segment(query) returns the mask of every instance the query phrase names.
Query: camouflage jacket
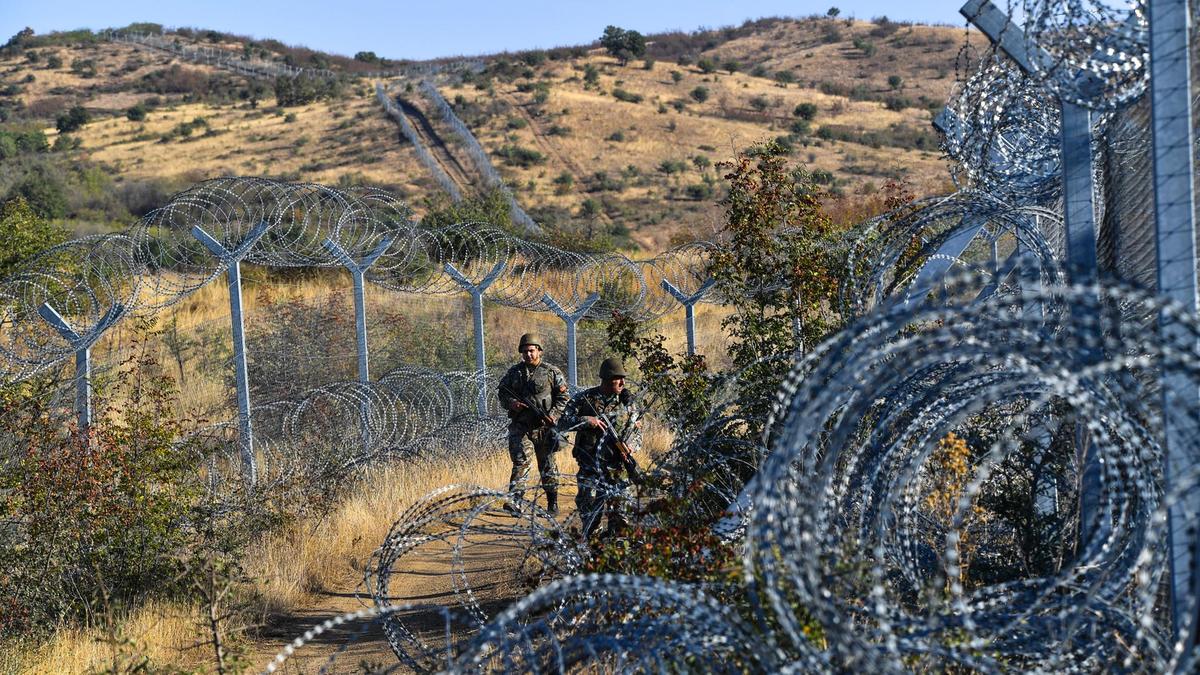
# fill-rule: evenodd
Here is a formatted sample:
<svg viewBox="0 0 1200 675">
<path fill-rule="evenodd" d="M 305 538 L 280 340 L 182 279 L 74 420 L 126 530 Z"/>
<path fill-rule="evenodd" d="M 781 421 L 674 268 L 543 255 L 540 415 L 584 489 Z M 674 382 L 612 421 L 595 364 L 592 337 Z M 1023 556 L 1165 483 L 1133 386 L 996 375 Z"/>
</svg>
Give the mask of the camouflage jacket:
<svg viewBox="0 0 1200 675">
<path fill-rule="evenodd" d="M 641 448 L 641 428 L 637 423 L 641 416 L 640 408 L 628 389 L 618 395 L 601 393 L 600 387 L 593 387 L 577 394 L 572 398 L 558 424 L 558 429 L 567 429 L 582 424 L 576 431 L 573 454 L 582 461 L 598 457 L 603 464 L 617 461 L 607 449 L 608 443 L 601 444 L 607 433 L 584 423 L 584 417 L 606 415 L 615 427 L 616 434 L 635 452 Z M 606 450 L 597 455 L 597 449 Z"/>
<path fill-rule="evenodd" d="M 569 399 L 567 382 L 562 373 L 558 368 L 543 361 L 539 365 L 532 368 L 523 363 L 517 363 L 509 369 L 500 381 L 498 389 L 498 398 L 503 409 L 508 412 L 510 404 L 515 400 L 524 399 L 536 405 L 537 410 L 523 410 L 517 413 L 510 413 L 510 427 L 515 426 L 525 430 L 532 430 L 543 426 L 540 416 L 543 412 L 556 418 L 561 417 Z"/>
</svg>

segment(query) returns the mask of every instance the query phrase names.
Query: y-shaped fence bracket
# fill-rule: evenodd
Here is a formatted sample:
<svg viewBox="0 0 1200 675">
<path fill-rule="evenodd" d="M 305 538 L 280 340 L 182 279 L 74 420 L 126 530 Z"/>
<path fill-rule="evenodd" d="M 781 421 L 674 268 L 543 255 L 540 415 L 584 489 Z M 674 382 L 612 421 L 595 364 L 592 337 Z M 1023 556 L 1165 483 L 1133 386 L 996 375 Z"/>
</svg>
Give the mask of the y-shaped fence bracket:
<svg viewBox="0 0 1200 675">
<path fill-rule="evenodd" d="M 694 305 L 704 298 L 715 283 L 715 279 L 710 276 L 693 295 L 686 295 L 668 280 L 662 279 L 661 286 L 685 308 L 685 315 L 687 342 L 687 351 L 689 355 L 694 355 L 696 351 L 695 342 L 695 328 Z"/>
<path fill-rule="evenodd" d="M 492 269 L 478 284 L 474 283 L 469 280 L 450 263 L 444 263 L 444 270 L 453 280 L 471 295 L 474 327 L 476 354 L 476 369 L 479 380 L 479 387 L 477 407 L 479 416 L 486 416 L 487 410 L 486 361 L 485 356 L 483 302 L 483 295 L 503 271 L 506 267 L 506 261 L 499 261 Z"/>
<path fill-rule="evenodd" d="M 93 327 L 81 334 L 72 327 L 49 303 L 45 302 L 38 309 L 38 314 L 62 336 L 76 353 L 75 377 L 76 381 L 76 398 L 75 405 L 78 423 L 78 430 L 82 438 L 87 438 L 87 433 L 92 421 L 91 396 L 91 374 L 90 349 L 106 330 L 122 317 L 126 308 L 120 303 L 114 304 L 99 320 Z"/>
<path fill-rule="evenodd" d="M 227 249 L 198 225 L 193 227 L 192 234 L 226 266 L 230 300 L 232 333 L 235 363 L 235 378 L 239 416 L 239 441 L 248 484 L 256 484 L 257 468 L 253 452 L 253 437 L 250 413 L 249 385 L 245 347 L 244 322 L 240 274 L 240 261 L 269 228 L 267 223 L 260 221 L 234 249 Z"/>
<path fill-rule="evenodd" d="M 600 297 L 598 293 L 591 293 L 574 312 L 568 312 L 557 303 L 549 294 L 545 293 L 541 301 L 566 324 L 567 348 L 568 382 L 573 387 L 578 387 L 576 347 L 576 325 L 587 313 Z"/>
<path fill-rule="evenodd" d="M 360 382 L 365 383 L 369 382 L 369 357 L 365 308 L 365 290 L 364 277 L 366 272 L 391 245 L 393 238 L 384 238 L 377 247 L 359 261 L 355 261 L 341 246 L 329 237 L 322 244 L 338 262 L 352 274 L 355 309 L 358 364 L 358 377 Z"/>
</svg>

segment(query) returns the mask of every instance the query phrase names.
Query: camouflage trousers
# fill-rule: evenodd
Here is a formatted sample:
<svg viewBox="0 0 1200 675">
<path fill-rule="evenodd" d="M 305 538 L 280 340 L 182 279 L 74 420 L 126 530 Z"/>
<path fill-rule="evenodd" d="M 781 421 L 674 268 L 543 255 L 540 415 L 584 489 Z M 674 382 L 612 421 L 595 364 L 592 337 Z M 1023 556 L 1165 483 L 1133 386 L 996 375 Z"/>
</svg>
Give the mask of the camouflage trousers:
<svg viewBox="0 0 1200 675">
<path fill-rule="evenodd" d="M 585 537 L 590 539 L 599 527 L 601 519 L 607 517 L 606 536 L 620 535 L 628 526 L 628 496 L 625 483 L 598 465 L 594 459 L 577 453 L 576 458 L 579 463 L 579 469 L 577 475 L 578 491 L 574 501 L 583 525 Z"/>
<path fill-rule="evenodd" d="M 536 459 L 542 486 L 548 495 L 556 495 L 559 475 L 554 455 L 559 449 L 559 439 L 552 429 L 545 428 L 532 430 L 510 424 L 508 435 L 508 448 L 513 465 L 508 488 L 510 492 L 522 490 L 529 478 L 531 464 L 530 457 L 531 452 Z"/>
</svg>

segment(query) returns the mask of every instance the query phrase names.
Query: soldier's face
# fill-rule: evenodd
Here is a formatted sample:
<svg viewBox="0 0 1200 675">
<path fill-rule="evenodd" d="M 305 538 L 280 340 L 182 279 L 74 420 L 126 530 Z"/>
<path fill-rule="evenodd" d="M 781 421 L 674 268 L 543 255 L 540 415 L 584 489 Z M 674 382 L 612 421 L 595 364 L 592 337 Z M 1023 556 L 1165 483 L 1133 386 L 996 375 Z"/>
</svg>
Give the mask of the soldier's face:
<svg viewBox="0 0 1200 675">
<path fill-rule="evenodd" d="M 527 345 L 521 350 L 520 354 L 523 362 L 528 365 L 535 366 L 540 363 L 542 351 L 541 348 L 534 345 Z"/>
<path fill-rule="evenodd" d="M 602 390 L 607 394 L 618 394 L 622 392 L 625 387 L 625 379 L 622 377 L 615 377 L 605 380 L 602 386 Z"/>
</svg>

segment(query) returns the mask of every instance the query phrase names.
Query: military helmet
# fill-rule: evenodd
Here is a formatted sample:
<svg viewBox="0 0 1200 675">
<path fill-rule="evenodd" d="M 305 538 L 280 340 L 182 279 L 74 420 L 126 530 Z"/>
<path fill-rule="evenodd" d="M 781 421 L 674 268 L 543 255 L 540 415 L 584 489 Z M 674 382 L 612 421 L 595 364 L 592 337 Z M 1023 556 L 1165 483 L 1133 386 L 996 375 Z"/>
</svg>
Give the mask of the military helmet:
<svg viewBox="0 0 1200 675">
<path fill-rule="evenodd" d="M 521 336 L 518 349 L 519 351 L 523 351 L 527 345 L 532 345 L 536 346 L 540 349 L 544 349 L 540 337 L 532 333 L 526 333 Z"/>
<path fill-rule="evenodd" d="M 615 357 L 611 357 L 606 359 L 601 363 L 599 371 L 600 379 L 604 381 L 615 378 L 626 378 L 626 373 L 621 361 Z"/>
</svg>

